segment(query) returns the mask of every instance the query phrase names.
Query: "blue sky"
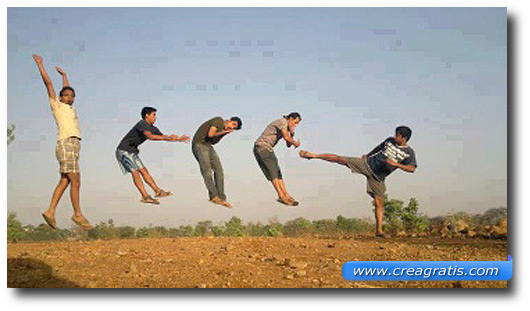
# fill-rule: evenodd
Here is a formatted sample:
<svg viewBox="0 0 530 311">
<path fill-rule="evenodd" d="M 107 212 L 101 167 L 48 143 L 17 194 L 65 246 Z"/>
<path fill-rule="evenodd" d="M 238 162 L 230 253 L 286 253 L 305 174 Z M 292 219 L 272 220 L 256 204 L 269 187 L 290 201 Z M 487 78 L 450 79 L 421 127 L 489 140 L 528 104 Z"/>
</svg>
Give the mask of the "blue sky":
<svg viewBox="0 0 530 311">
<path fill-rule="evenodd" d="M 57 65 L 66 70 L 77 95 L 75 103 L 82 132 L 82 205 L 87 217 L 96 223 L 111 218 L 118 224 L 171 226 L 205 220 L 224 221 L 235 215 L 246 221 L 263 221 L 276 217 L 282 221 L 295 218 L 373 217 L 363 177 L 330 163 L 301 161 L 296 151 L 279 144 L 276 150 L 289 192 L 302 203 L 297 209 L 276 204 L 274 189 L 267 183 L 252 155 L 252 144 L 268 123 L 294 110 L 304 117 L 296 132 L 303 149 L 359 156 L 392 134 L 396 126 L 406 124 L 414 131 L 409 145 L 415 149 L 419 166 L 413 175 L 398 170 L 387 179 L 388 196 L 404 200 L 419 198 L 421 211 L 432 216 L 458 211 L 477 212 L 507 204 L 507 151 L 506 8 L 455 8 L 451 9 L 379 8 L 190 9 L 176 8 L 8 8 L 7 31 L 7 122 L 17 125 L 16 140 L 7 147 L 8 210 L 16 211 L 23 223 L 41 223 L 40 211 L 46 209 L 58 177 L 58 165 L 54 155 L 56 128 L 47 103 L 46 92 L 30 54 L 40 53 L 57 90 L 61 79 L 52 68 Z M 138 121 L 142 106 L 155 106 L 160 111 L 157 125 L 164 133 L 191 134 L 209 117 L 238 115 L 244 120 L 243 129 L 225 138 L 216 148 L 225 168 L 227 197 L 236 207 L 229 211 L 207 202 L 207 194 L 188 143 L 148 142 L 141 146 L 141 156 L 160 186 L 176 193 L 157 207 L 142 205 L 129 176 L 123 176 L 114 157 L 114 150 L 125 133 Z M 71 210 L 67 195 L 58 208 L 58 225 L 66 226 Z"/>
</svg>

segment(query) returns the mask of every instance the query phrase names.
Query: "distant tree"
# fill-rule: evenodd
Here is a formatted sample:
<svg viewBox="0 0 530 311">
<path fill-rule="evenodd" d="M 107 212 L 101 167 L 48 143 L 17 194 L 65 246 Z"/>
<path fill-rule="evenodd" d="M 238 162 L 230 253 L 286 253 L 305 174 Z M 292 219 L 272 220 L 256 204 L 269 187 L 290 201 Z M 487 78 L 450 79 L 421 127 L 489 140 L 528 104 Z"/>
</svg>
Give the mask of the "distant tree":
<svg viewBox="0 0 530 311">
<path fill-rule="evenodd" d="M 395 234 L 401 231 L 405 230 L 409 232 L 422 232 L 427 230 L 429 226 L 428 218 L 425 215 L 419 214 L 419 204 L 416 198 L 411 198 L 407 206 L 405 206 L 403 201 L 395 199 L 389 199 L 385 195 L 384 202 L 384 223 L 385 231 L 387 231 L 391 234 Z"/>
<path fill-rule="evenodd" d="M 11 125 L 7 127 L 7 144 L 10 144 L 13 140 L 14 142 L 15 136 L 15 126 L 16 125 L 12 124 Z"/>
<path fill-rule="evenodd" d="M 481 215 L 479 217 L 478 222 L 482 224 L 492 225 L 496 225 L 501 219 L 506 218 L 507 218 L 507 208 L 503 207 L 498 207 L 500 208 L 493 208 L 489 209 Z"/>
<path fill-rule="evenodd" d="M 139 238 L 144 238 L 149 236 L 149 228 L 143 227 L 136 230 L 136 236 Z"/>
<path fill-rule="evenodd" d="M 429 224 L 428 218 L 424 215 L 419 214 L 419 201 L 415 198 L 411 198 L 407 206 L 403 209 L 402 220 L 407 231 L 408 232 L 423 232 L 428 230 Z"/>
<path fill-rule="evenodd" d="M 215 225 L 211 227 L 211 231 L 214 236 L 220 236 L 224 235 L 225 230 L 224 226 L 220 225 Z"/>
<path fill-rule="evenodd" d="M 135 237 L 135 228 L 134 228 L 130 226 L 121 226 L 116 228 L 116 231 L 119 238 L 131 238 Z"/>
<path fill-rule="evenodd" d="M 160 238 L 169 236 L 169 232 L 165 227 L 161 226 L 157 226 L 155 227 L 149 228 L 148 235 L 148 237 L 155 238 Z"/>
<path fill-rule="evenodd" d="M 118 233 L 114 225 L 113 219 L 109 219 L 106 224 L 104 221 L 97 225 L 93 228 L 95 238 L 100 239 L 113 239 L 118 237 Z"/>
<path fill-rule="evenodd" d="M 210 221 L 201 221 L 197 223 L 194 230 L 194 235 L 198 236 L 202 236 L 207 235 L 211 233 L 212 222 Z"/>
<path fill-rule="evenodd" d="M 316 220 L 312 222 L 312 226 L 313 230 L 315 233 L 326 234 L 333 234 L 338 232 L 337 228 L 337 224 L 336 220 L 332 219 L 319 219 L 321 220 Z"/>
<path fill-rule="evenodd" d="M 291 236 L 295 236 L 307 234 L 312 232 L 312 223 L 308 220 L 304 218 L 300 217 L 290 221 L 286 222 L 284 226 L 283 227 L 283 233 L 286 235 Z"/>
<path fill-rule="evenodd" d="M 266 226 L 265 226 L 259 222 L 258 223 L 254 223 L 250 222 L 245 227 L 246 234 L 252 236 L 263 236 L 267 235 L 267 233 Z"/>
<path fill-rule="evenodd" d="M 7 241 L 10 242 L 16 242 L 24 239 L 26 235 L 21 223 L 16 217 L 16 213 L 14 212 L 8 212 L 7 223 Z"/>
<path fill-rule="evenodd" d="M 225 228 L 224 235 L 231 236 L 243 236 L 246 234 L 245 229 L 240 218 L 233 216 L 229 221 L 225 223 Z"/>
<path fill-rule="evenodd" d="M 193 236 L 194 234 L 194 227 L 190 225 L 181 225 L 178 230 L 179 232 L 179 236 Z"/>
<path fill-rule="evenodd" d="M 350 233 L 348 234 L 357 233 L 363 233 L 371 231 L 373 224 L 368 222 L 369 221 L 353 218 L 346 218 L 340 214 L 336 220 L 336 226 L 339 233 Z"/>
</svg>

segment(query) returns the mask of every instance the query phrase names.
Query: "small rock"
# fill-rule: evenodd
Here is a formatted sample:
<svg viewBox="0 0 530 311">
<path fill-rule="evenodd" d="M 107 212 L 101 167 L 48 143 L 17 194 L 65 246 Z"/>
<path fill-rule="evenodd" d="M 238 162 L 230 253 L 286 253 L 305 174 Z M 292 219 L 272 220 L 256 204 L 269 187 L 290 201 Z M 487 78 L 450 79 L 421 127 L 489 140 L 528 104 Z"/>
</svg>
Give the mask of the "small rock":
<svg viewBox="0 0 530 311">
<path fill-rule="evenodd" d="M 206 284 L 201 284 L 197 287 L 200 288 L 206 288 L 207 287 Z"/>
<path fill-rule="evenodd" d="M 294 275 L 293 274 L 289 274 L 284 277 L 287 279 L 294 279 Z"/>
<path fill-rule="evenodd" d="M 305 274 L 307 274 L 305 270 L 297 270 L 299 271 L 295 271 L 297 272 L 295 273 L 297 277 L 302 277 L 307 275 Z"/>
<path fill-rule="evenodd" d="M 407 232 L 403 231 L 401 231 L 397 233 L 397 237 L 406 237 L 408 236 Z"/>
</svg>

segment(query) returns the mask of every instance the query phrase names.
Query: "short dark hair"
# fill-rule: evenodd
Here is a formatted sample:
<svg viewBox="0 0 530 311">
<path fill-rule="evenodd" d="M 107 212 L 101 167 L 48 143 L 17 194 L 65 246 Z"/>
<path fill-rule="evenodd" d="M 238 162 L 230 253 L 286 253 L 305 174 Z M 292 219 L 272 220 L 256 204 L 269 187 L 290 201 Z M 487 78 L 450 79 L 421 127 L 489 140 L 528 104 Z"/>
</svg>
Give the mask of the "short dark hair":
<svg viewBox="0 0 530 311">
<path fill-rule="evenodd" d="M 398 126 L 395 131 L 396 133 L 397 134 L 405 138 L 407 142 L 411 137 L 412 133 L 412 131 L 409 127 L 405 126 Z"/>
<path fill-rule="evenodd" d="M 238 125 L 236 129 L 238 130 L 242 128 L 242 121 L 239 117 L 235 116 L 233 117 L 232 118 L 231 116 L 230 121 L 235 121 L 239 124 Z"/>
<path fill-rule="evenodd" d="M 153 107 L 143 107 L 141 111 L 141 115 L 142 119 L 145 119 L 145 116 L 157 111 L 157 109 Z"/>
<path fill-rule="evenodd" d="M 64 86 L 60 91 L 59 96 L 63 96 L 64 91 L 68 90 L 72 91 L 74 98 L 75 96 L 75 91 L 72 87 L 68 86 Z"/>
<path fill-rule="evenodd" d="M 301 116 L 298 112 L 291 112 L 290 114 L 283 116 L 285 119 L 294 119 L 299 118 L 301 122 L 302 119 Z"/>
</svg>

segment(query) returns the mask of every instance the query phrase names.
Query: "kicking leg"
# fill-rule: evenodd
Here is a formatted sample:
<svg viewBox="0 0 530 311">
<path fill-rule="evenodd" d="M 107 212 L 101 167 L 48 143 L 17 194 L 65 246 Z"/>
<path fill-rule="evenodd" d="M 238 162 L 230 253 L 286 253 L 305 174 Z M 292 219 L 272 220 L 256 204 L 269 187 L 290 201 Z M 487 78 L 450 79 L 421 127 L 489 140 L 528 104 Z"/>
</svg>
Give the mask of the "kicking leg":
<svg viewBox="0 0 530 311">
<path fill-rule="evenodd" d="M 299 152 L 299 156 L 306 159 L 319 159 L 324 160 L 330 162 L 336 163 L 347 166 L 347 163 L 346 158 L 335 154 L 317 154 L 302 150 Z"/>
</svg>

